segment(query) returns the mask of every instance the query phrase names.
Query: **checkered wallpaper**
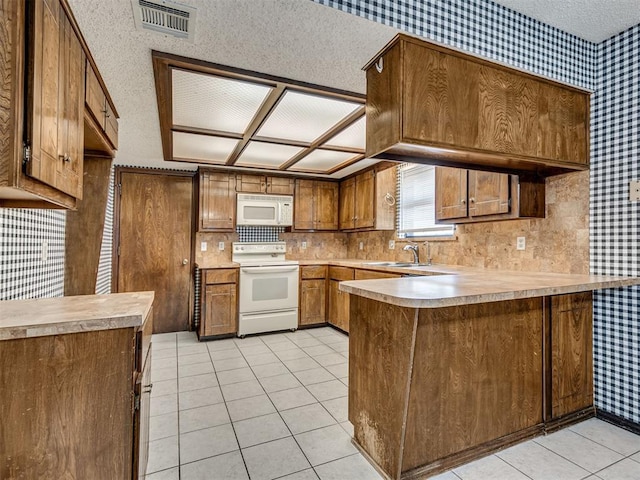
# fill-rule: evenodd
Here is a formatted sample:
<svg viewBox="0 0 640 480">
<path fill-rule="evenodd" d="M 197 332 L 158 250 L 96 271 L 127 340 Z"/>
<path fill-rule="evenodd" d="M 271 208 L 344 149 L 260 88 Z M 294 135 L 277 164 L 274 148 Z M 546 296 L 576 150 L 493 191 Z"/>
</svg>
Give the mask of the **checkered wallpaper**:
<svg viewBox="0 0 640 480">
<path fill-rule="evenodd" d="M 598 63 L 596 91 L 592 99 L 591 197 L 590 206 L 591 271 L 598 274 L 640 276 L 640 201 L 629 202 L 629 181 L 640 180 L 640 79 L 637 61 L 640 57 L 640 24 L 596 46 Z M 598 408 L 640 425 L 640 287 L 597 291 L 594 298 L 594 334 L 596 403 Z"/>
<path fill-rule="evenodd" d="M 56 210 L 22 209 L 0 209 L 0 300 L 4 300 L 62 296 L 64 292 L 65 223 L 66 215 L 64 211 Z"/>
<path fill-rule="evenodd" d="M 239 242 L 275 242 L 279 241 L 279 234 L 284 232 L 285 228 L 283 227 L 257 226 L 237 226 L 236 231 L 239 236 Z"/>
<path fill-rule="evenodd" d="M 112 167 L 110 176 L 108 196 L 107 201 L 104 227 L 96 284 L 96 294 L 106 294 L 111 293 L 112 242 L 113 234 L 114 195 L 114 168 Z"/>
</svg>

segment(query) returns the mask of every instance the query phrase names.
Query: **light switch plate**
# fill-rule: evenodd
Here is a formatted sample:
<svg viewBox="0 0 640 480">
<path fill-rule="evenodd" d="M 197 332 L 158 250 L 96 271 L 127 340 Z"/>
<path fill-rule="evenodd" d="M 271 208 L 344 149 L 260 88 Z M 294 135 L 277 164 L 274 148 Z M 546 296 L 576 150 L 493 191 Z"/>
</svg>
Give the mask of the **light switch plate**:
<svg viewBox="0 0 640 480">
<path fill-rule="evenodd" d="M 42 242 L 41 249 L 41 259 L 44 263 L 45 262 L 48 260 L 48 242 L 49 241 L 45 240 Z"/>
<path fill-rule="evenodd" d="M 640 181 L 631 181 L 629 184 L 629 200 L 632 201 L 639 201 L 640 199 Z"/>
<path fill-rule="evenodd" d="M 365 242 L 361 241 L 359 243 L 359 250 L 364 250 L 364 243 Z"/>
<path fill-rule="evenodd" d="M 207 251 L 207 242 L 203 242 L 205 241 L 201 242 L 201 252 L 203 252 Z"/>
<path fill-rule="evenodd" d="M 301 244 L 301 249 L 303 250 L 307 248 L 307 243 L 306 241 L 302 241 Z"/>
<path fill-rule="evenodd" d="M 389 250 L 394 250 L 395 248 L 395 241 L 393 240 L 389 240 L 388 245 Z"/>
<path fill-rule="evenodd" d="M 220 242 L 219 241 L 218 246 L 219 251 L 224 251 L 225 247 L 225 243 L 224 242 Z"/>
<path fill-rule="evenodd" d="M 526 245 L 526 241 L 525 237 L 517 237 L 516 245 L 516 249 L 519 250 L 525 250 Z"/>
</svg>

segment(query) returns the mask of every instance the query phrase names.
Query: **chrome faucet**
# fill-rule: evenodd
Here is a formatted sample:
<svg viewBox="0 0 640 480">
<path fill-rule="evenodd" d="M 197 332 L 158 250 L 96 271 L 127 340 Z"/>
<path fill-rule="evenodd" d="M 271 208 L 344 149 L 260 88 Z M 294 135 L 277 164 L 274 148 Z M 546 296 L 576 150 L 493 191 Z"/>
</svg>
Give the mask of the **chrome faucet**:
<svg viewBox="0 0 640 480">
<path fill-rule="evenodd" d="M 419 263 L 419 248 L 417 244 L 407 244 L 407 245 L 403 247 L 403 251 L 408 251 L 408 250 L 412 251 L 415 264 Z"/>
</svg>

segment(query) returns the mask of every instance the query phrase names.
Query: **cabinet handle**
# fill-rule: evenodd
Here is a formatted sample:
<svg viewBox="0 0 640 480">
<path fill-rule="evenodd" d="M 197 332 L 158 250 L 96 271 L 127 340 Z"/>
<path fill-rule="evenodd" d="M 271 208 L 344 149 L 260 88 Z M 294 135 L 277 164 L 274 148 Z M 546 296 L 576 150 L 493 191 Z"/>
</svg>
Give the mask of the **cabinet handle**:
<svg viewBox="0 0 640 480">
<path fill-rule="evenodd" d="M 475 203 L 475 198 L 473 197 L 471 198 L 470 199 L 470 203 Z"/>
<path fill-rule="evenodd" d="M 70 162 L 71 160 L 70 156 L 66 153 L 62 154 L 64 155 L 59 155 L 59 158 L 65 162 Z"/>
<path fill-rule="evenodd" d="M 461 202 L 461 204 L 464 204 L 462 205 L 466 204 L 466 200 L 464 199 L 462 199 Z"/>
<path fill-rule="evenodd" d="M 375 63 L 375 67 L 378 73 L 382 73 L 384 66 L 383 57 L 382 57 Z"/>
<path fill-rule="evenodd" d="M 143 387 L 142 393 L 149 393 L 152 391 L 153 383 L 151 383 L 147 385 L 143 385 L 142 389 Z"/>
</svg>

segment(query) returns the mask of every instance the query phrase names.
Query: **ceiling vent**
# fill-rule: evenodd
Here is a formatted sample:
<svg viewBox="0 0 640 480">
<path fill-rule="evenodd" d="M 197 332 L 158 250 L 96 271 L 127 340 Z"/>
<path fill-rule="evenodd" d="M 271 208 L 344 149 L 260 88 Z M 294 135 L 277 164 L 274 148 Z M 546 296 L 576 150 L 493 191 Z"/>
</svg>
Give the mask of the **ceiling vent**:
<svg viewBox="0 0 640 480">
<path fill-rule="evenodd" d="M 131 0 L 133 9 L 135 23 L 138 30 L 151 30 L 160 33 L 173 36 L 193 42 L 194 41 L 196 8 L 164 0 Z"/>
</svg>

